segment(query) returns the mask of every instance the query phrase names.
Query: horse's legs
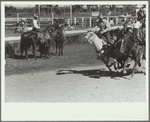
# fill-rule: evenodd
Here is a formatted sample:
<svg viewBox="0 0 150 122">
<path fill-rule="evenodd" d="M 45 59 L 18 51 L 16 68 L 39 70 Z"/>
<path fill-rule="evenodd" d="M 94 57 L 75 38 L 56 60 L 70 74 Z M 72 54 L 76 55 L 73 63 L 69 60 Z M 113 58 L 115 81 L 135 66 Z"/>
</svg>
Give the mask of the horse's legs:
<svg viewBox="0 0 150 122">
<path fill-rule="evenodd" d="M 42 50 L 41 45 L 39 45 L 40 57 L 41 59 L 42 57 Z"/>
<path fill-rule="evenodd" d="M 124 62 L 123 71 L 122 70 L 123 74 L 126 74 L 126 70 L 125 67 L 126 69 L 126 64 L 129 62 L 126 61 Z"/>
<path fill-rule="evenodd" d="M 51 50 L 52 42 L 48 41 L 50 42 L 48 48 L 49 57 L 51 57 Z"/>
<path fill-rule="evenodd" d="M 36 44 L 32 44 L 33 49 L 32 53 L 33 52 L 34 59 L 37 60 L 35 52 L 36 52 Z"/>
<path fill-rule="evenodd" d="M 27 46 L 25 49 L 26 60 L 28 60 L 28 52 L 29 48 Z"/>
<path fill-rule="evenodd" d="M 100 58 L 100 59 L 106 66 L 109 70 L 110 71 L 112 71 L 109 65 L 108 66 L 109 58 L 107 55 L 106 59 L 105 61 L 105 57 L 102 53 L 99 58 Z"/>
<path fill-rule="evenodd" d="M 48 60 L 51 56 L 51 44 L 45 51 L 45 59 L 47 59 L 48 57 Z"/>
<path fill-rule="evenodd" d="M 61 52 L 60 54 L 61 50 L 61 44 L 59 42 L 58 49 L 59 47 L 59 51 L 58 55 L 60 56 Z"/>
<path fill-rule="evenodd" d="M 22 60 L 23 58 L 23 53 L 24 49 L 22 45 L 23 44 L 20 44 L 21 56 Z"/>
<path fill-rule="evenodd" d="M 61 45 L 61 56 L 63 56 L 63 42 Z"/>
<path fill-rule="evenodd" d="M 57 50 L 58 44 L 56 41 L 56 53 L 57 55 Z"/>
<path fill-rule="evenodd" d="M 114 64 L 113 62 L 114 66 L 114 69 L 117 70 L 117 68 L 116 64 L 120 65 L 119 64 L 118 60 L 117 62 L 116 59 L 114 59 Z"/>
<path fill-rule="evenodd" d="M 135 63 L 132 70 L 133 71 L 130 78 L 132 78 L 134 75 L 135 69 L 138 63 L 139 66 L 141 66 L 141 63 L 140 62 L 143 56 L 143 52 L 142 49 L 139 49 L 138 53 L 136 57 Z"/>
<path fill-rule="evenodd" d="M 46 49 L 45 49 L 44 53 L 45 51 L 45 61 L 47 58 L 47 53 L 48 53 Z"/>
</svg>

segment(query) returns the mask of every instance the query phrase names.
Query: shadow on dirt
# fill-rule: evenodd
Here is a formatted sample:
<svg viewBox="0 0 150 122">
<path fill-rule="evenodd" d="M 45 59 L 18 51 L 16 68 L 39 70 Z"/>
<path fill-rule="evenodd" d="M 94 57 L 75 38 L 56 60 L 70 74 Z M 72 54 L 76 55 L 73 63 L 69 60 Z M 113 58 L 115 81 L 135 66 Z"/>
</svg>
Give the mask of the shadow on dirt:
<svg viewBox="0 0 150 122">
<path fill-rule="evenodd" d="M 15 56 L 14 54 L 14 59 L 19 59 L 20 60 L 24 59 L 25 61 L 26 58 L 24 53 L 23 57 L 21 57 L 21 54 L 16 54 Z M 39 59 L 44 59 L 45 57 L 45 55 L 43 53 L 41 58 L 39 53 L 37 56 L 36 54 L 36 58 Z M 30 53 L 28 56 L 28 58 L 34 58 L 33 54 Z M 58 56 L 56 54 L 52 53 L 51 56 Z M 10 56 L 9 55 L 9 57 L 10 57 Z"/>
<path fill-rule="evenodd" d="M 97 69 L 93 69 L 91 70 L 60 70 L 55 74 L 58 75 L 73 74 L 82 74 L 83 76 L 87 76 L 91 78 L 95 78 L 106 77 L 111 77 L 112 78 L 119 77 L 127 79 L 127 78 L 123 76 L 127 76 L 131 74 L 132 72 L 132 70 L 130 69 L 128 69 L 126 74 L 121 73 L 123 72 L 108 71 Z"/>
</svg>

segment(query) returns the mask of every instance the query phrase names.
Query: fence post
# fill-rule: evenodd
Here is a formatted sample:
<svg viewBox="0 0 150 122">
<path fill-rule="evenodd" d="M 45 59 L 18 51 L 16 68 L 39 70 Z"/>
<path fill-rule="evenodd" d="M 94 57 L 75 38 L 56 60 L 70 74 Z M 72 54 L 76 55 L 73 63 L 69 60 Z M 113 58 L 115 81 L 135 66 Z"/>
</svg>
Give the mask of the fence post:
<svg viewBox="0 0 150 122">
<path fill-rule="evenodd" d="M 118 23 L 118 17 L 116 17 L 116 26 Z"/>
<path fill-rule="evenodd" d="M 92 18 L 90 16 L 89 20 L 90 18 L 89 23 L 89 27 L 92 27 Z"/>
<path fill-rule="evenodd" d="M 74 24 L 76 24 L 76 17 L 74 17 Z"/>
<path fill-rule="evenodd" d="M 82 28 L 84 25 L 84 17 L 82 17 Z"/>
<path fill-rule="evenodd" d="M 19 14 L 17 12 L 17 22 L 19 22 Z"/>
<path fill-rule="evenodd" d="M 70 27 L 70 19 L 68 17 L 68 24 Z"/>
</svg>

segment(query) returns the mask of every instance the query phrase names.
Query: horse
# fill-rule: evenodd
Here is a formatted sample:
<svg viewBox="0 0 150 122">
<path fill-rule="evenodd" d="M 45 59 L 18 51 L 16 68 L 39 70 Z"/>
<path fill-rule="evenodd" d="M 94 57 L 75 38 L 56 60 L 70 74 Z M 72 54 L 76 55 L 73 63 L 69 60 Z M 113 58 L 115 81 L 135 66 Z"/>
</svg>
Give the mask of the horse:
<svg viewBox="0 0 150 122">
<path fill-rule="evenodd" d="M 59 56 L 63 56 L 63 48 L 66 37 L 66 34 L 63 28 L 63 26 L 59 27 L 56 23 L 56 25 L 53 25 L 53 28 L 50 34 L 53 40 L 55 41 L 56 45 L 56 55 L 57 53 L 57 48 L 59 48 L 59 53 L 58 54 Z"/>
<path fill-rule="evenodd" d="M 49 32 L 49 28 L 52 26 L 50 26 L 48 27 L 39 34 L 31 30 L 32 31 L 28 31 L 22 34 L 21 37 L 20 47 L 21 53 L 21 58 L 23 55 L 23 53 L 25 50 L 26 60 L 28 60 L 28 52 L 31 46 L 32 46 L 32 49 L 34 50 L 32 50 L 35 60 L 37 60 L 35 53 L 36 47 L 39 45 L 44 44 L 45 46 L 45 43 L 48 47 L 49 52 L 49 56 L 51 56 L 50 49 L 51 40 Z"/>
<path fill-rule="evenodd" d="M 125 37 L 122 41 L 121 47 L 120 50 L 121 53 L 130 57 L 135 61 L 134 65 L 132 69 L 132 73 L 130 78 L 129 79 L 133 77 L 134 75 L 135 69 L 138 63 L 139 67 L 141 66 L 141 62 L 140 62 L 143 57 L 144 52 L 143 47 L 143 46 L 138 44 L 138 39 L 133 37 L 132 33 L 130 32 L 128 32 L 125 36 Z M 123 72 L 125 75 L 125 69 L 124 67 Z"/>
<path fill-rule="evenodd" d="M 94 43 L 96 50 L 96 52 L 100 54 L 99 56 L 101 61 L 104 63 L 109 70 L 110 71 L 112 71 L 110 67 L 113 65 L 111 63 L 109 66 L 108 62 L 109 64 L 109 57 L 113 58 L 114 59 L 118 62 L 118 69 L 123 68 L 126 60 L 127 60 L 128 56 L 124 55 L 123 56 L 116 44 L 112 44 L 112 46 L 107 46 L 105 41 L 102 39 L 98 38 L 98 36 L 93 32 L 88 32 L 88 34 L 83 38 L 86 40 L 90 43 L 92 43 L 90 44 Z M 117 63 L 114 63 L 115 70 L 116 69 L 117 69 L 116 65 L 115 64 Z M 119 67 L 119 62 L 122 65 L 120 66 Z"/>
<path fill-rule="evenodd" d="M 42 54 L 45 54 L 45 59 L 49 58 L 47 59 L 49 59 L 50 56 L 51 58 L 51 47 L 55 45 L 55 43 L 53 39 L 52 40 L 52 36 L 51 38 L 48 31 L 47 31 L 43 34 L 46 34 L 44 36 L 39 43 L 40 57 L 42 57 Z"/>
<path fill-rule="evenodd" d="M 106 58 L 108 59 L 105 60 L 103 55 L 101 54 L 104 52 L 102 48 L 104 47 L 102 46 L 106 45 L 106 42 L 102 39 L 98 38 L 98 36 L 93 32 L 91 31 L 90 30 L 84 38 L 84 42 L 86 39 L 90 44 L 94 43 L 96 52 L 102 55 L 99 55 L 100 60 L 104 63 L 109 70 L 112 71 L 109 65 L 108 66 L 108 62 L 109 60 L 107 56 Z"/>
</svg>

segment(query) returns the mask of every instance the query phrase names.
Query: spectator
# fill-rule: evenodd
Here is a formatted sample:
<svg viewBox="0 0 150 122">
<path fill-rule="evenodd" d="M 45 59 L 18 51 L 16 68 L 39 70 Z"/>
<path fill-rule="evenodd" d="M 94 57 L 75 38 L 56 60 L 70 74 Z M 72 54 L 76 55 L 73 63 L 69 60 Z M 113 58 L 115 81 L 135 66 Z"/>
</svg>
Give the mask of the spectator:
<svg viewBox="0 0 150 122">
<path fill-rule="evenodd" d="M 143 8 L 145 7 L 141 7 L 139 11 L 138 10 L 137 15 L 139 20 L 144 20 L 142 19 L 146 18 L 146 13 L 144 9 Z"/>
<path fill-rule="evenodd" d="M 126 23 L 125 22 L 125 19 L 122 19 L 122 24 Z"/>
<path fill-rule="evenodd" d="M 118 22 L 118 17 L 116 17 L 116 23 L 115 23 L 117 26 Z"/>
<path fill-rule="evenodd" d="M 52 25 L 52 21 L 49 21 L 49 25 Z"/>
<path fill-rule="evenodd" d="M 110 20 L 110 25 L 114 25 L 114 21 L 112 17 Z"/>
<path fill-rule="evenodd" d="M 130 23 L 131 25 L 131 19 L 129 17 L 127 21 L 129 25 Z"/>
<path fill-rule="evenodd" d="M 141 35 L 141 29 L 140 31 L 141 24 L 139 20 L 139 18 L 134 20 L 136 21 L 135 22 L 133 26 L 133 36 L 139 39 L 142 37 L 140 37 Z"/>
<path fill-rule="evenodd" d="M 33 31 L 36 31 L 34 32 L 39 31 L 40 28 L 37 23 L 38 16 L 36 15 L 34 15 L 33 24 Z"/>
<path fill-rule="evenodd" d="M 76 25 L 76 27 L 79 27 L 79 22 L 77 20 Z"/>
<path fill-rule="evenodd" d="M 18 21 L 16 24 L 17 27 L 20 27 L 20 23 Z"/>
</svg>

